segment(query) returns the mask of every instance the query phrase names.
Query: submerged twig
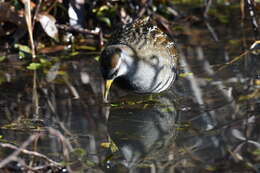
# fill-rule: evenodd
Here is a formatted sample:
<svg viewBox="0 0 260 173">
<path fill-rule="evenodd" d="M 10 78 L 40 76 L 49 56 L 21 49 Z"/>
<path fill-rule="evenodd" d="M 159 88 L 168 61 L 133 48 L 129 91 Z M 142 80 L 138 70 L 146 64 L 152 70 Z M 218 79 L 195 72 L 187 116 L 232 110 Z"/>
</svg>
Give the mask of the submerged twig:
<svg viewBox="0 0 260 173">
<path fill-rule="evenodd" d="M 39 115 L 39 99 L 37 89 L 37 72 L 38 71 L 34 70 L 33 81 L 33 99 L 34 111 L 35 117 L 33 117 L 37 119 Z"/>
<path fill-rule="evenodd" d="M 219 40 L 217 35 L 213 28 L 209 23 L 210 22 L 205 21 L 205 23 L 209 31 L 213 37 L 216 42 L 220 41 Z"/>
<path fill-rule="evenodd" d="M 18 149 L 16 146 L 10 144 L 0 143 L 0 146 L 6 148 L 10 148 L 16 150 L 15 152 L 14 152 L 6 158 L 0 162 L 0 168 L 2 168 L 9 163 L 14 160 L 16 160 L 16 159 L 19 154 L 24 152 L 26 147 L 33 141 L 37 138 L 38 138 L 39 134 L 33 134 L 35 135 L 31 135 Z"/>
<path fill-rule="evenodd" d="M 208 13 L 211 5 L 212 4 L 212 0 L 204 0 L 206 1 L 205 4 L 206 2 L 206 6 L 203 16 L 204 14 L 204 18 L 207 18 L 208 17 Z"/>
<path fill-rule="evenodd" d="M 69 155 L 70 152 L 73 151 L 73 148 L 71 144 L 67 138 L 60 133 L 61 132 L 57 130 L 52 128 L 48 128 L 49 133 L 57 137 L 58 137 L 62 144 L 63 148 L 63 154 L 65 161 L 69 161 L 70 156 Z M 67 165 L 67 169 L 70 173 L 71 171 L 71 169 L 69 165 Z"/>
<path fill-rule="evenodd" d="M 42 154 L 38 152 L 28 150 L 21 147 L 22 148 L 19 148 L 11 144 L 5 143 L 0 143 L 0 146 L 5 148 L 9 148 L 15 150 L 18 154 L 14 155 L 11 155 L 11 160 L 9 161 L 12 161 L 19 153 L 21 153 L 37 157 L 42 159 L 56 166 L 61 167 L 63 166 L 59 163 L 55 161 L 54 161 L 45 155 Z M 1 168 L 4 166 L 0 165 L 0 169 Z M 34 136 L 33 139 L 34 140 L 36 136 Z M 31 139 L 30 142 L 32 142 Z"/>
<path fill-rule="evenodd" d="M 78 92 L 75 87 L 71 84 L 67 77 L 68 76 L 63 77 L 64 80 L 66 85 L 67 85 L 74 98 L 75 99 L 79 99 L 80 97 L 79 93 Z"/>
<path fill-rule="evenodd" d="M 32 58 L 35 59 L 36 57 L 35 47 L 34 43 L 33 34 L 33 26 L 32 22 L 31 7 L 31 2 L 30 0 L 26 0 L 26 2 L 24 2 L 25 8 L 25 15 L 29 36 L 31 47 Z M 39 100 L 37 90 L 37 72 L 35 69 L 33 77 L 33 94 L 32 98 L 34 107 L 34 112 L 36 116 L 35 118 L 38 118 L 39 112 Z"/>
<path fill-rule="evenodd" d="M 227 67 L 227 66 L 232 64 L 241 59 L 241 57 L 242 57 L 248 54 L 250 51 L 245 51 L 245 52 L 238 56 L 234 58 L 230 61 L 226 63 L 218 69 L 215 71 L 218 72 L 222 70 Z"/>
</svg>

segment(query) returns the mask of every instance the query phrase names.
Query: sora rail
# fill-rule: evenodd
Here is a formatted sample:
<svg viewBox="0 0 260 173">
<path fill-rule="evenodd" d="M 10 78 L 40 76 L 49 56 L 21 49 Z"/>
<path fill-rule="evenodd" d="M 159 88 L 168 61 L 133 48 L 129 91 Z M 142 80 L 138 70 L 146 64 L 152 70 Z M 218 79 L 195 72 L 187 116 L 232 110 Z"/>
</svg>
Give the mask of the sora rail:
<svg viewBox="0 0 260 173">
<path fill-rule="evenodd" d="M 121 30 L 114 34 L 101 54 L 100 62 L 100 66 L 104 81 L 104 100 L 107 101 L 109 90 L 114 79 L 119 85 L 138 93 L 159 93 L 169 88 L 176 79 L 176 72 L 178 56 L 175 43 L 161 30 L 155 25 L 149 17 L 138 19 L 122 28 Z"/>
</svg>

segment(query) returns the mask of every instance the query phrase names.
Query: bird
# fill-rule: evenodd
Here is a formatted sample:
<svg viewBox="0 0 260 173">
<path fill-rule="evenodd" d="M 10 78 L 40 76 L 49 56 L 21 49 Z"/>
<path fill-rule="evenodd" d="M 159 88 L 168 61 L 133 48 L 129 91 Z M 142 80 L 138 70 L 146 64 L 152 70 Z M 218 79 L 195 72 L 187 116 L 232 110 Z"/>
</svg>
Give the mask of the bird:
<svg viewBox="0 0 260 173">
<path fill-rule="evenodd" d="M 144 17 L 135 20 L 131 23 L 125 25 L 113 34 L 101 53 L 100 58 L 100 68 L 104 81 L 103 99 L 107 101 L 110 88 L 114 80 L 120 86 L 136 93 L 159 93 L 169 88 L 175 81 L 177 74 L 178 54 L 175 41 L 171 40 L 169 36 L 160 29 L 155 23 L 150 16 Z"/>
</svg>

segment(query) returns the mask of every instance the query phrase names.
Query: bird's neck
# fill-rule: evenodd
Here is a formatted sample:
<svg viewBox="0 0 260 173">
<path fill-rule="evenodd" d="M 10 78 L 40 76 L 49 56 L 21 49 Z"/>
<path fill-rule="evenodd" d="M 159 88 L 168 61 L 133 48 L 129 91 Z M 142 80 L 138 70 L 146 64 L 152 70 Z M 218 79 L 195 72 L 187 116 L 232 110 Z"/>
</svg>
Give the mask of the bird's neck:
<svg viewBox="0 0 260 173">
<path fill-rule="evenodd" d="M 135 59 L 132 54 L 130 54 L 127 52 L 123 51 L 121 54 L 120 59 L 121 59 L 120 68 L 119 75 L 122 76 L 123 76 L 130 73 L 135 67 L 136 66 Z"/>
</svg>

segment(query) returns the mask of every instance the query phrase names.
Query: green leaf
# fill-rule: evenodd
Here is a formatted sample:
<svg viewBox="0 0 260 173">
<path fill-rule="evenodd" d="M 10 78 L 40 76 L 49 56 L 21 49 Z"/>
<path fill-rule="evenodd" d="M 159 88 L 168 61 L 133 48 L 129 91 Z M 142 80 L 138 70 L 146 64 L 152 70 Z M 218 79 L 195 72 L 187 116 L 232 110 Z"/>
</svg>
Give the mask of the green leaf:
<svg viewBox="0 0 260 173">
<path fill-rule="evenodd" d="M 166 112 L 167 113 L 172 112 L 176 110 L 174 107 L 165 107 L 167 108 L 162 108 L 161 110 L 162 112 Z"/>
<path fill-rule="evenodd" d="M 0 62 L 4 61 L 6 58 L 6 56 L 0 56 Z"/>
<path fill-rule="evenodd" d="M 99 61 L 100 57 L 101 56 L 96 56 L 93 58 L 97 61 Z"/>
<path fill-rule="evenodd" d="M 107 17 L 99 17 L 99 20 L 105 23 L 110 27 L 111 27 L 111 22 L 109 18 Z"/>
<path fill-rule="evenodd" d="M 4 74 L 2 73 L 0 73 L 0 84 L 4 83 L 5 81 L 6 83 L 6 78 Z"/>
<path fill-rule="evenodd" d="M 84 45 L 85 46 L 76 46 L 76 49 L 84 50 L 88 50 L 95 51 L 96 49 L 96 47 Z"/>
<path fill-rule="evenodd" d="M 175 31 L 184 31 L 184 27 L 182 26 L 177 25 L 173 27 L 172 30 Z"/>
<path fill-rule="evenodd" d="M 44 58 L 40 58 L 40 61 L 41 65 L 46 66 L 44 67 L 48 66 L 51 66 L 51 62 Z"/>
<path fill-rule="evenodd" d="M 31 63 L 27 66 L 27 69 L 32 70 L 36 70 L 40 68 L 41 66 L 41 64 L 39 63 L 33 63 L 35 62 Z"/>
<path fill-rule="evenodd" d="M 253 152 L 254 155 L 258 155 L 259 157 L 260 153 L 260 149 L 257 149 L 254 151 Z"/>
<path fill-rule="evenodd" d="M 27 45 L 15 44 L 14 47 L 20 49 L 18 50 L 26 53 L 31 54 L 31 50 Z"/>
<path fill-rule="evenodd" d="M 79 157 L 84 157 L 82 156 L 86 155 L 86 150 L 85 150 L 81 148 L 77 148 L 72 152 Z"/>
<path fill-rule="evenodd" d="M 21 51 L 19 51 L 19 59 L 22 59 L 26 57 L 25 53 Z"/>
<path fill-rule="evenodd" d="M 109 7 L 106 5 L 104 5 L 100 7 L 99 10 L 100 12 L 104 11 L 109 10 Z"/>
<path fill-rule="evenodd" d="M 71 58 L 71 56 L 76 56 L 80 54 L 78 51 L 73 51 L 75 52 L 71 52 L 69 55 L 69 58 Z"/>
<path fill-rule="evenodd" d="M 103 16 L 104 14 L 104 12 L 109 11 L 110 7 L 109 7 L 105 5 L 104 5 L 99 8 L 93 9 L 92 12 L 97 14 L 97 16 Z"/>
<path fill-rule="evenodd" d="M 217 16 L 217 17 L 221 23 L 225 24 L 229 23 L 229 19 L 228 16 L 222 15 L 221 15 Z"/>
<path fill-rule="evenodd" d="M 119 104 L 113 103 L 109 104 L 112 106 L 110 107 L 119 107 L 121 105 Z"/>
<path fill-rule="evenodd" d="M 194 74 L 192 72 L 188 72 L 186 73 L 180 73 L 179 76 L 180 77 L 184 78 L 190 76 Z"/>
</svg>

